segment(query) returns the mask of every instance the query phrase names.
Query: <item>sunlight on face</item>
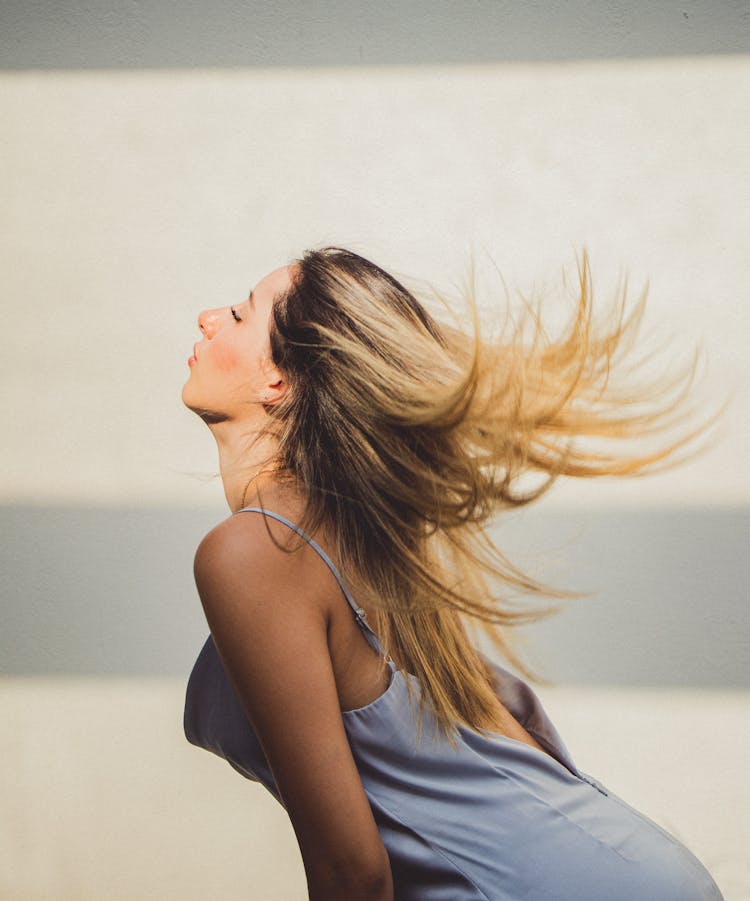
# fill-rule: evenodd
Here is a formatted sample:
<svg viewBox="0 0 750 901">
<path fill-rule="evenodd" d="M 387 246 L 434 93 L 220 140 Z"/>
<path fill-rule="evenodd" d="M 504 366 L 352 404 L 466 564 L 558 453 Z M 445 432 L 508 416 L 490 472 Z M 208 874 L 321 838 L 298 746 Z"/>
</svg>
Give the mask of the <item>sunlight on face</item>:
<svg viewBox="0 0 750 901">
<path fill-rule="evenodd" d="M 279 389 L 281 377 L 271 360 L 270 335 L 271 316 L 275 297 L 290 287 L 293 268 L 290 264 L 275 270 L 259 281 L 246 300 L 229 306 L 201 311 L 197 322 L 204 338 L 194 346 L 195 354 L 189 359 L 190 375 L 182 390 L 182 399 L 186 406 L 213 422 L 257 416 L 262 409 L 259 402 L 273 399 Z"/>
</svg>

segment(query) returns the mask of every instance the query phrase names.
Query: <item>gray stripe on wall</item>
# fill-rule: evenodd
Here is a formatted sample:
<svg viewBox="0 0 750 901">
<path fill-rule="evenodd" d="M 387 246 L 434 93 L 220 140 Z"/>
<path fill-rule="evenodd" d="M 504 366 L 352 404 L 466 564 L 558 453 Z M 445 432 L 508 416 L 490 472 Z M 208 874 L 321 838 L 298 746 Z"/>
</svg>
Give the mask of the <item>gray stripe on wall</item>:
<svg viewBox="0 0 750 901">
<path fill-rule="evenodd" d="M 208 3 L 197 2 L 124 4 L 113 0 L 61 0 L 5 0 L 0 6 L 0 67 L 8 69 L 103 69 L 262 66 L 334 66 L 480 63 L 693 55 L 700 54 L 743 53 L 750 51 L 750 16 L 747 3 L 698 0 L 629 3 L 574 0 L 564 3 L 521 3 L 508 0 L 390 0 L 376 4 L 365 0 L 336 0 L 323 4 L 293 0 Z"/>
<path fill-rule="evenodd" d="M 615 685 L 750 687 L 750 561 L 750 507 L 731 509 L 695 509 L 654 511 L 530 509 L 499 517 L 492 536 L 514 564 L 561 587 L 596 592 L 594 597 L 573 601 L 563 615 L 525 629 L 527 658 L 547 676 L 564 683 Z M 192 577 L 192 556 L 202 536 L 229 512 L 204 509 L 0 506 L 4 540 L 1 553 L 2 629 L 0 633 L 0 673 L 8 675 L 187 675 L 208 631 Z"/>
</svg>

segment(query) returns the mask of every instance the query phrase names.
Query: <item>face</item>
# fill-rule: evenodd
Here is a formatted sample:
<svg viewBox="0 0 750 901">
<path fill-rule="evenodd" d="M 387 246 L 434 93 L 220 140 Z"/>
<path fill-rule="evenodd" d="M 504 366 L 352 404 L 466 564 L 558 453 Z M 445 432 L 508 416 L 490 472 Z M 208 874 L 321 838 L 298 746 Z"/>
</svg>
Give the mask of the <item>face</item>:
<svg viewBox="0 0 750 901">
<path fill-rule="evenodd" d="M 195 352 L 188 362 L 190 373 L 181 393 L 183 402 L 208 422 L 255 418 L 263 410 L 262 403 L 272 403 L 280 397 L 285 388 L 282 376 L 271 360 L 270 327 L 273 300 L 281 292 L 290 288 L 293 267 L 285 266 L 274 271 L 258 282 L 247 300 L 228 306 L 200 312 L 197 322 L 203 338 L 195 346 Z"/>
</svg>

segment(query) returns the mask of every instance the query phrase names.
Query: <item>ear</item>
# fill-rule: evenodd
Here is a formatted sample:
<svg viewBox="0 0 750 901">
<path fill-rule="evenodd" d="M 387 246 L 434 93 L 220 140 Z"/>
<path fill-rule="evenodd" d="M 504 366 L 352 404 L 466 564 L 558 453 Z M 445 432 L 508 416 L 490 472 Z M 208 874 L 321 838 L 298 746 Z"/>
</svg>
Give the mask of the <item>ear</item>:
<svg viewBox="0 0 750 901">
<path fill-rule="evenodd" d="M 262 394 L 263 402 L 267 404 L 272 404 L 278 402 L 285 394 L 287 387 L 287 383 L 278 368 L 268 361 L 264 369 L 264 378 L 265 382 Z"/>
</svg>

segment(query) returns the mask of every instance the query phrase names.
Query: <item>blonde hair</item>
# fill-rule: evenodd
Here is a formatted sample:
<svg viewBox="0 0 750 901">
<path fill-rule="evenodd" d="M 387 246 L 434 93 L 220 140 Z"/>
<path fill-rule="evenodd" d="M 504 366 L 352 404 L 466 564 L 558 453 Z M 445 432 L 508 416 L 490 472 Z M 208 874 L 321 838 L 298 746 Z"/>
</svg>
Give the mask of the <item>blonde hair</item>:
<svg viewBox="0 0 750 901">
<path fill-rule="evenodd" d="M 548 586 L 517 569 L 494 544 L 485 530 L 499 510 L 527 505 L 544 494 L 558 477 L 635 476 L 670 468 L 685 460 L 674 457 L 724 411 L 653 452 L 627 455 L 582 448 L 574 440 L 588 436 L 610 439 L 642 438 L 681 423 L 686 415 L 675 415 L 694 379 L 697 359 L 669 378 L 618 386 L 611 377 L 616 354 L 632 346 L 644 309 L 647 290 L 626 319 L 624 287 L 612 322 L 598 331 L 593 327 L 591 277 L 586 249 L 578 266 L 579 291 L 576 312 L 561 339 L 549 339 L 539 312 L 528 306 L 510 338 L 484 339 L 473 286 L 465 292 L 472 330 L 437 320 L 398 280 L 370 261 L 346 249 L 330 246 L 307 251 L 295 262 L 291 288 L 275 299 L 271 327 L 271 355 L 290 385 L 282 402 L 267 408 L 278 444 L 278 466 L 303 486 L 308 502 L 299 526 L 309 534 L 330 523 L 337 561 L 346 579 L 357 583 L 357 600 L 374 611 L 374 627 L 384 649 L 421 682 L 419 728 L 428 703 L 441 730 L 454 742 L 454 729 L 461 724 L 477 731 L 498 727 L 498 705 L 492 673 L 473 640 L 482 630 L 519 671 L 534 678 L 510 645 L 506 629 L 554 613 L 553 607 L 517 608 L 490 590 L 489 581 L 561 600 L 585 594 Z M 516 490 L 523 475 L 534 472 L 546 475 L 545 483 L 529 491 Z M 664 398 L 674 386 L 684 386 L 676 400 L 639 411 L 635 407 Z M 533 324 L 532 342 L 523 340 L 527 321 Z"/>
</svg>

